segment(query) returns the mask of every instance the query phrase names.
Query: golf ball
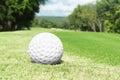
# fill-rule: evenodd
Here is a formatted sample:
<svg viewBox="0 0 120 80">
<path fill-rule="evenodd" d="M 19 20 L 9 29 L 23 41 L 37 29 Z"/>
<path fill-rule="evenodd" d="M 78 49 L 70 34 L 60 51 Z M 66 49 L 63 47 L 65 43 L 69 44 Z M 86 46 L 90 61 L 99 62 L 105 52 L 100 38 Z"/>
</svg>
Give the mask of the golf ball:
<svg viewBox="0 0 120 80">
<path fill-rule="evenodd" d="M 55 35 L 51 33 L 45 32 L 39 34 L 34 37 L 33 38 L 30 43 L 29 45 L 28 52 L 30 57 L 33 62 L 41 63 L 46 64 L 56 64 L 61 62 L 61 60 L 63 53 L 63 46 L 61 40 Z"/>
</svg>

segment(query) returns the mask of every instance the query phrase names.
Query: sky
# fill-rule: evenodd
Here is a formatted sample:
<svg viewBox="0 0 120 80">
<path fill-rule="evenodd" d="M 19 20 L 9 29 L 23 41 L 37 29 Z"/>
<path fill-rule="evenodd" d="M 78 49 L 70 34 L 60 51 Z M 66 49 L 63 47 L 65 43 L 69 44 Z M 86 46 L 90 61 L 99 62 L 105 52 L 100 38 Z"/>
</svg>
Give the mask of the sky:
<svg viewBox="0 0 120 80">
<path fill-rule="evenodd" d="M 78 4 L 83 5 L 89 3 L 94 3 L 97 1 L 95 0 L 48 0 L 45 5 L 41 5 L 40 8 L 39 14 L 38 12 L 36 15 L 41 16 L 67 16 L 73 12 L 74 8 L 76 8 Z"/>
</svg>

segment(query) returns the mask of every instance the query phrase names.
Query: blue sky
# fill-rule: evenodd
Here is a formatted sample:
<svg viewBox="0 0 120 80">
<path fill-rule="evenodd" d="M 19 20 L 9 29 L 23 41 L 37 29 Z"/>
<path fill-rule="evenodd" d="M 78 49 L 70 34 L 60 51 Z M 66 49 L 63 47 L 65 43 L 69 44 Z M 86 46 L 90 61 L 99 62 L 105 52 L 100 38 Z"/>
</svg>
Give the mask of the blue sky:
<svg viewBox="0 0 120 80">
<path fill-rule="evenodd" d="M 39 16 L 68 16 L 74 9 L 78 4 L 83 5 L 89 3 L 94 3 L 97 1 L 95 0 L 48 0 L 44 6 L 42 6 L 44 5 L 40 6 L 40 12 L 36 14 Z"/>
</svg>

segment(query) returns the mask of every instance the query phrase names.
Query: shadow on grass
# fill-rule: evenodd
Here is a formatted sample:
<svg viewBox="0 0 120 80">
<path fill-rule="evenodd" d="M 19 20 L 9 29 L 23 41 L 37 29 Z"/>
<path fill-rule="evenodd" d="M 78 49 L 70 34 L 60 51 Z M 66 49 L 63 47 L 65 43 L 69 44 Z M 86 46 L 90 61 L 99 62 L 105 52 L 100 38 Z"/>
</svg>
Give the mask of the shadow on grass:
<svg viewBox="0 0 120 80">
<path fill-rule="evenodd" d="M 49 63 L 37 62 L 31 60 L 31 62 L 35 64 L 39 64 L 50 65 L 58 65 L 64 63 L 64 62 L 65 61 L 61 60 L 58 62 L 53 63 Z"/>
</svg>

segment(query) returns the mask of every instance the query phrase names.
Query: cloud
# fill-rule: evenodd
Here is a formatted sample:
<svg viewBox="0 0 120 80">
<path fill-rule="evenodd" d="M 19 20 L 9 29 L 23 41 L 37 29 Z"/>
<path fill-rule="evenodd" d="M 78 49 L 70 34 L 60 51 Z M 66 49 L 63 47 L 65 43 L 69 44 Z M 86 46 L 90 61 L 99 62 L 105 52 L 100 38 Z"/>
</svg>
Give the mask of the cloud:
<svg viewBox="0 0 120 80">
<path fill-rule="evenodd" d="M 78 4 L 82 5 L 92 2 L 90 3 L 95 3 L 96 0 L 66 0 L 68 1 L 62 0 L 47 0 L 49 1 L 45 4 L 47 5 L 41 6 L 40 7 L 40 12 L 36 14 L 38 15 L 43 16 L 68 16 L 74 9 Z"/>
</svg>

